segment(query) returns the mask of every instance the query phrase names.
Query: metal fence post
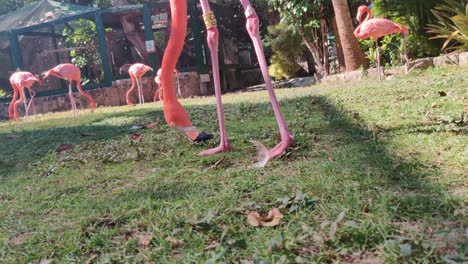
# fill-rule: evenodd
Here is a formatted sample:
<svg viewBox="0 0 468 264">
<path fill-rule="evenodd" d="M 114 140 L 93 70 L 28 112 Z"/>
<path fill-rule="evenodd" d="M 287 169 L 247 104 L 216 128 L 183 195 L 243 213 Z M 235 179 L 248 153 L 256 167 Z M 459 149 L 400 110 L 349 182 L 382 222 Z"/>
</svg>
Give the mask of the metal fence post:
<svg viewBox="0 0 468 264">
<path fill-rule="evenodd" d="M 95 15 L 95 21 L 97 33 L 98 35 L 99 51 L 102 62 L 103 69 L 104 75 L 104 83 L 107 87 L 108 86 L 112 85 L 112 81 L 113 77 L 110 65 L 110 62 L 107 50 L 107 46 L 106 42 L 105 31 L 102 19 L 102 13 L 100 12 L 96 12 Z"/>
</svg>

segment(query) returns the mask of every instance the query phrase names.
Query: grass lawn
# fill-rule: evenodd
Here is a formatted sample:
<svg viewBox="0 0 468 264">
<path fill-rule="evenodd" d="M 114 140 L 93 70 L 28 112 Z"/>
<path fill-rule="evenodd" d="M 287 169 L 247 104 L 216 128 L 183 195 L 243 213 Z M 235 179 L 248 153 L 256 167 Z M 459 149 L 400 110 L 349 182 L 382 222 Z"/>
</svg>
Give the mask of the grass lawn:
<svg viewBox="0 0 468 264">
<path fill-rule="evenodd" d="M 207 145 L 193 145 L 164 123 L 161 103 L 132 107 L 99 108 L 94 114 L 84 111 L 75 119 L 70 112 L 38 116 L 28 121 L 0 123 L 0 263 L 68 263 L 333 263 L 461 263 L 465 261 L 468 194 L 468 147 L 467 126 L 468 104 L 468 68 L 430 69 L 384 82 L 369 80 L 276 90 L 286 117 L 297 143 L 289 152 L 260 169 L 247 168 L 256 160 L 256 149 L 247 141 L 255 138 L 271 148 L 278 140 L 277 126 L 265 91 L 224 95 L 228 134 L 234 148 L 232 153 L 198 158 L 197 152 L 217 144 L 217 137 Z M 217 124 L 214 98 L 183 100 L 196 126 L 205 131 L 216 132 Z M 276 227 L 251 227 L 247 221 L 247 213 L 254 210 L 262 214 L 279 207 L 284 217 Z M 160 119 L 155 128 L 132 130 L 132 126 L 150 123 Z M 73 149 L 55 152 L 61 144 L 72 145 Z M 142 141 L 129 140 L 132 133 L 141 133 Z"/>
</svg>

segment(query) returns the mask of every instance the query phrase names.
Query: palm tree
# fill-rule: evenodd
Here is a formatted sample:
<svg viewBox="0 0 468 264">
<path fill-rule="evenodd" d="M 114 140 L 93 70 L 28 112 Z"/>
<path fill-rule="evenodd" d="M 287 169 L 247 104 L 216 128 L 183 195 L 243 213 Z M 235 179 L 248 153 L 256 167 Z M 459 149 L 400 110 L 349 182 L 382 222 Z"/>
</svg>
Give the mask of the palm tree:
<svg viewBox="0 0 468 264">
<path fill-rule="evenodd" d="M 352 71 L 359 69 L 362 64 L 366 68 L 368 64 L 356 38 L 353 33 L 354 29 L 352 22 L 347 0 L 332 0 L 334 12 L 335 12 L 338 30 L 337 34 L 338 34 L 341 41 L 341 45 L 343 50 L 344 58 L 347 72 Z"/>
</svg>

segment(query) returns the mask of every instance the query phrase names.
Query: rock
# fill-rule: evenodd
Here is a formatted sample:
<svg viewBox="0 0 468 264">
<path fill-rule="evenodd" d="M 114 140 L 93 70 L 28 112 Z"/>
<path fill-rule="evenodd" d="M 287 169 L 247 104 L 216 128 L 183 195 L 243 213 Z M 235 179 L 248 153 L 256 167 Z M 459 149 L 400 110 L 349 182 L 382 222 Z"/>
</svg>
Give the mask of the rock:
<svg viewBox="0 0 468 264">
<path fill-rule="evenodd" d="M 459 56 L 459 65 L 468 65 L 468 52 L 462 52 L 464 53 L 460 53 Z"/>
<path fill-rule="evenodd" d="M 412 61 L 409 62 L 409 68 L 408 72 L 412 72 L 411 71 L 416 69 L 419 70 L 427 69 L 431 67 L 434 67 L 434 59 L 432 58 L 422 58 L 424 59 L 420 59 Z"/>
<path fill-rule="evenodd" d="M 437 57 L 434 58 L 433 61 L 435 67 L 444 67 L 448 65 L 458 65 L 459 63 L 459 58 L 458 54 L 448 54 L 450 55 L 445 55 Z"/>
</svg>

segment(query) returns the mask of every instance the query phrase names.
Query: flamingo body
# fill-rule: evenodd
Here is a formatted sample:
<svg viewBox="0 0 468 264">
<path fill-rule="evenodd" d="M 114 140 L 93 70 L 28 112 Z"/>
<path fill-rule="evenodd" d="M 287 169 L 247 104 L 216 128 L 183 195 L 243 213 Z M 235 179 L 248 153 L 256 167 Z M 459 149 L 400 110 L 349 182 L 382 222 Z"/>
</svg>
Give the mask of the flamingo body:
<svg viewBox="0 0 468 264">
<path fill-rule="evenodd" d="M 354 32 L 354 35 L 359 39 L 365 39 L 369 38 L 378 39 L 382 37 L 393 33 L 400 32 L 404 34 L 408 33 L 407 29 L 387 19 L 379 18 L 372 18 L 367 20 L 366 20 L 358 26 Z"/>
<path fill-rule="evenodd" d="M 361 39 L 366 39 L 371 38 L 375 40 L 377 51 L 377 57 L 379 80 L 381 80 L 380 57 L 380 52 L 378 44 L 378 39 L 386 35 L 392 34 L 398 32 L 403 34 L 404 38 L 405 53 L 406 67 L 407 72 L 409 63 L 408 58 L 406 52 L 406 36 L 408 33 L 408 29 L 403 26 L 393 22 L 387 19 L 379 18 L 372 18 L 370 9 L 366 6 L 359 6 L 357 16 L 356 18 L 361 24 L 355 29 L 354 34 L 356 38 Z M 366 14 L 367 14 L 364 20 L 361 18 Z"/>
<path fill-rule="evenodd" d="M 137 86 L 138 88 L 138 92 L 139 102 L 140 104 L 144 103 L 144 98 L 142 89 L 141 84 L 142 86 L 142 76 L 148 72 L 148 71 L 152 71 L 154 70 L 150 67 L 144 64 L 140 63 L 136 63 L 136 64 L 131 65 L 128 71 L 132 81 L 132 85 L 130 89 L 127 91 L 126 96 L 126 101 L 128 105 L 133 105 L 133 103 L 130 98 L 131 94 L 134 90 Z"/>
<path fill-rule="evenodd" d="M 35 92 L 31 88 L 32 85 L 37 82 L 37 83 L 42 84 L 41 79 L 29 72 L 19 71 L 21 72 L 16 72 L 11 75 L 10 80 L 13 90 L 13 97 L 8 110 L 9 115 L 10 119 L 19 120 L 19 114 L 17 110 L 17 105 L 22 102 L 25 104 L 26 116 L 27 118 L 28 116 L 29 107 L 33 100 Z M 31 101 L 28 106 L 26 103 L 26 98 L 24 92 L 24 88 L 29 89 L 31 97 Z M 21 97 L 17 100 L 18 95 Z"/>
<path fill-rule="evenodd" d="M 91 113 L 96 107 L 95 102 L 91 95 L 82 89 L 81 84 L 81 72 L 79 68 L 75 65 L 68 63 L 60 64 L 53 68 L 45 72 L 43 79 L 44 79 L 50 76 L 54 76 L 67 81 L 69 85 L 69 96 L 71 101 L 72 109 L 75 115 L 77 114 L 77 109 L 72 90 L 72 82 L 75 81 L 78 90 L 80 94 L 87 98 L 90 102 Z"/>
</svg>

